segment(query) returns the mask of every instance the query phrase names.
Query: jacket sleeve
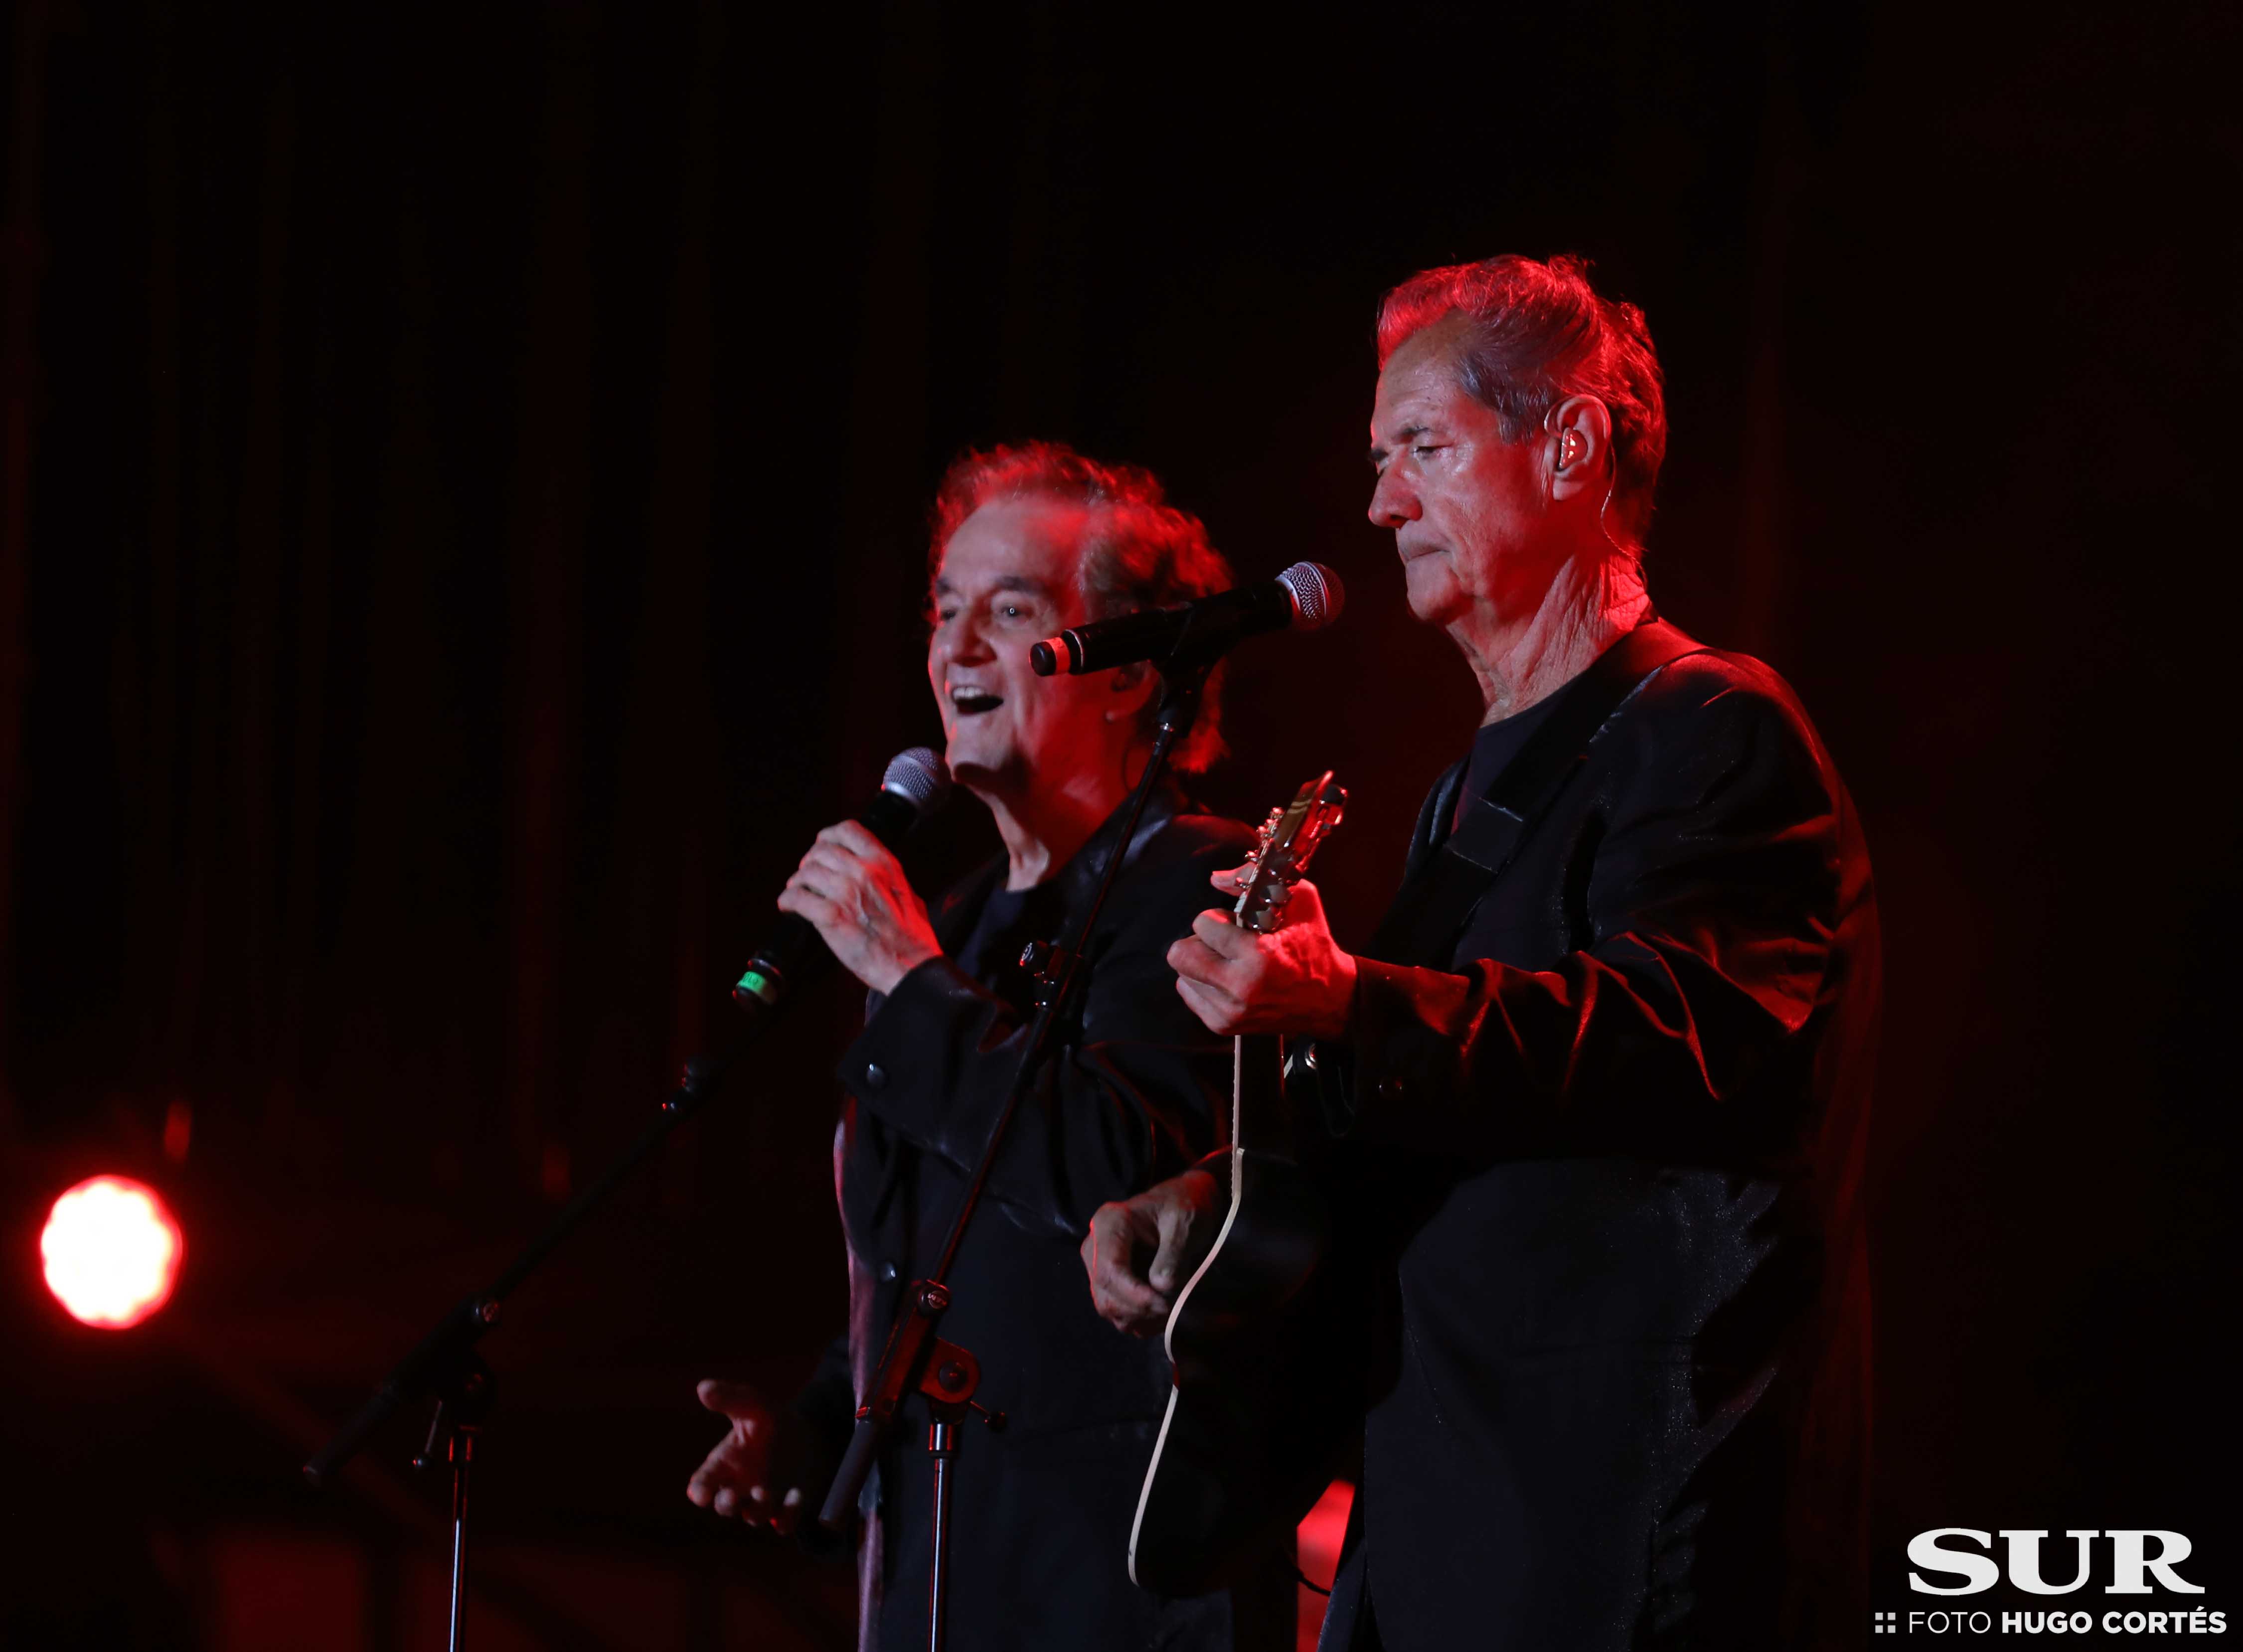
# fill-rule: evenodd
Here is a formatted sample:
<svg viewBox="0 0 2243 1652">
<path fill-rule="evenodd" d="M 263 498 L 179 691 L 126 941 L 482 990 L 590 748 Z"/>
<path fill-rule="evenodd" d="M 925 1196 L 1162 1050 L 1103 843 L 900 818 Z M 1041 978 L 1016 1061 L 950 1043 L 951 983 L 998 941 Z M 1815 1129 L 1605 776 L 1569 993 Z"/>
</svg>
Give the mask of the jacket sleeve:
<svg viewBox="0 0 2243 1652">
<path fill-rule="evenodd" d="M 1095 1209 L 1182 1171 L 1214 1145 L 1215 1111 L 1229 1091 L 1231 1044 L 1208 1032 L 1180 999 L 1164 954 L 1200 911 L 1216 903 L 1208 874 L 1236 863 L 1246 841 L 1242 832 L 1216 836 L 1186 856 L 1120 880 L 1107 909 L 1120 920 L 1094 941 L 1079 1009 L 1055 1033 L 1054 1050 L 1014 1119 L 988 1192 L 1028 1219 L 1073 1234 L 1084 1231 Z M 1025 1046 L 1027 1021 L 941 956 L 917 966 L 879 1007 L 841 1063 L 840 1079 L 865 1105 L 901 1136 L 971 1172 L 1000 1111 Z"/>
<path fill-rule="evenodd" d="M 816 1440 L 821 1456 L 829 1456 L 837 1465 L 852 1429 L 856 1402 L 848 1339 L 845 1333 L 835 1338 L 824 1351 L 813 1372 L 790 1404 L 789 1411 Z"/>
<path fill-rule="evenodd" d="M 1783 695 L 1700 670 L 1655 708 L 1607 731 L 1621 739 L 1601 840 L 1590 850 L 1580 903 L 1591 944 L 1538 970 L 1480 959 L 1458 974 L 1360 959 L 1348 1059 L 1340 1060 L 1351 1135 L 1490 1157 L 1548 1148 L 1717 1159 L 1765 1153 L 1797 1124 L 1761 1109 L 1796 1105 L 1791 1064 L 1812 1057 L 1800 1034 L 1817 1005 L 1829 956 L 1841 887 L 1839 793 L 1812 734 Z"/>
</svg>

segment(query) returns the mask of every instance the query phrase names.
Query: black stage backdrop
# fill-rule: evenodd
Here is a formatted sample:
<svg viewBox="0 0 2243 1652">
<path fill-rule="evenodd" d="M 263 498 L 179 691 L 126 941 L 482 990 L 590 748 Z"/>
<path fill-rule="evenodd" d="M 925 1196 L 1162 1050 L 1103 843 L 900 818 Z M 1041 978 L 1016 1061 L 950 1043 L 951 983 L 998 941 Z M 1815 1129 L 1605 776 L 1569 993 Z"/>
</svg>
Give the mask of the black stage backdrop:
<svg viewBox="0 0 2243 1652">
<path fill-rule="evenodd" d="M 1311 555 L 1348 581 L 1342 628 L 1241 654 L 1213 802 L 1254 815 L 1330 762 L 1357 798 L 1322 871 L 1343 937 L 1368 932 L 1422 788 L 1476 721 L 1467 675 L 1403 609 L 1389 541 L 1363 519 L 1374 304 L 1412 269 L 1505 251 L 1579 251 L 1648 313 L 1667 371 L 1673 436 L 1651 561 L 1662 608 L 1705 638 L 1764 654 L 1802 689 L 1866 816 L 1887 921 L 1889 1016 L 1876 1135 L 1878 1603 L 1910 1608 L 1903 1541 L 1929 1527 L 2182 1529 L 2214 1607 L 2235 1612 L 2233 1147 L 2239 883 L 2231 715 L 2238 190 L 2232 10 L 2052 4 L 1997 21 L 1955 6 L 1428 5 L 1326 17 L 1268 8 L 534 6 L 222 8 L 17 1 L 9 27 L 0 593 L 0 1233 L 8 1504 L 0 1642 L 12 1648 L 433 1644 L 439 1488 L 409 1482 L 404 1423 L 327 1499 L 299 1491 L 293 1466 L 407 1344 L 637 1130 L 682 1058 L 722 1031 L 723 991 L 805 841 L 934 725 L 920 663 L 925 500 L 963 447 L 1041 434 L 1156 468 L 1249 578 Z M 712 1435 L 690 1383 L 724 1372 L 785 1390 L 839 1324 L 845 1291 L 827 1158 L 850 995 L 834 988 L 529 1291 L 489 1346 L 503 1400 L 485 1451 L 484 1644 L 564 1648 L 845 1644 L 846 1576 L 735 1536 L 684 1504 L 682 1482 Z M 35 1235 L 56 1191 L 104 1168 L 154 1182 L 180 1212 L 189 1251 L 178 1298 L 134 1332 L 79 1328 L 40 1287 Z M 987 847 L 970 802 L 923 846 L 929 879 Z"/>
</svg>

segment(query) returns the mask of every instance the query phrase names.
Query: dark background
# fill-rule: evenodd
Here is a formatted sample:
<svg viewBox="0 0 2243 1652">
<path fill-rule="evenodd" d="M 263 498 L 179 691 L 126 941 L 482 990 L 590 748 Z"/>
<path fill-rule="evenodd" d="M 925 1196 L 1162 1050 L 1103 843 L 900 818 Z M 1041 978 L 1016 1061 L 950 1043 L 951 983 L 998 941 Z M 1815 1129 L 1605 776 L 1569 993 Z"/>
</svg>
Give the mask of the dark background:
<svg viewBox="0 0 2243 1652">
<path fill-rule="evenodd" d="M 433 1645 L 439 1488 L 408 1481 L 402 1423 L 329 1498 L 300 1493 L 293 1467 L 417 1334 L 637 1130 L 683 1057 L 723 1031 L 723 991 L 810 834 L 866 793 L 892 750 L 933 734 L 919 630 L 926 499 L 964 446 L 1043 434 L 1156 468 L 1249 578 L 1312 555 L 1348 581 L 1344 627 L 1240 655 L 1215 803 L 1256 815 L 1329 762 L 1357 801 L 1320 870 L 1343 936 L 1368 933 L 1422 788 L 1477 720 L 1466 673 L 1402 608 L 1389 541 L 1362 518 L 1376 299 L 1414 268 L 1505 252 L 1579 251 L 1648 313 L 1667 374 L 1672 439 L 1650 564 L 1661 608 L 1691 631 L 1771 659 L 1811 707 L 1866 819 L 1886 918 L 1889 1011 L 1876 1136 L 1878 1599 L 1908 1608 L 1899 1543 L 1930 1526 L 2180 1528 L 2212 1607 L 2236 1610 L 2231 1185 L 2239 881 L 2230 702 L 2239 144 L 2230 9 L 2043 5 L 2002 18 L 1946 4 L 1419 6 L 1321 16 L 1265 8 L 545 6 L 216 8 L 17 1 L 8 38 L 0 523 L 0 1401 L 11 1535 L 0 1547 L 0 1645 Z M 839 1324 L 845 1286 L 826 1158 L 847 992 L 806 1003 L 741 1084 L 509 1306 L 483 1485 L 485 1646 L 843 1645 L 847 1579 L 717 1528 L 679 1494 L 712 1436 L 690 1382 L 727 1372 L 785 1391 Z M 190 1247 L 175 1301 L 132 1333 L 77 1327 L 38 1283 L 35 1234 L 53 1194 L 96 1169 L 142 1175 L 174 1203 Z M 970 802 L 922 846 L 928 882 L 987 847 Z"/>
</svg>

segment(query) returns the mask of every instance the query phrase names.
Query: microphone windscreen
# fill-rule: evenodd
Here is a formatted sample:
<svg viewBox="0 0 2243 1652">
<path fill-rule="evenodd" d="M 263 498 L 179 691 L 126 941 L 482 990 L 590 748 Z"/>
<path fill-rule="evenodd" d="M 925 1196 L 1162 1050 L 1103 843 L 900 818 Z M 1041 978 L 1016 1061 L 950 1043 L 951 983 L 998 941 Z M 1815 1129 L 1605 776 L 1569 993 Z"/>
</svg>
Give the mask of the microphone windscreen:
<svg viewBox="0 0 2243 1652">
<path fill-rule="evenodd" d="M 953 783 L 943 758 L 930 748 L 913 747 L 898 754 L 888 765 L 881 780 L 881 789 L 906 800 L 922 819 L 938 810 L 947 800 Z"/>
<path fill-rule="evenodd" d="M 1337 575 L 1329 567 L 1310 561 L 1296 562 L 1276 577 L 1292 593 L 1297 611 L 1294 629 L 1316 631 L 1337 620 L 1344 606 L 1344 589 Z"/>
</svg>

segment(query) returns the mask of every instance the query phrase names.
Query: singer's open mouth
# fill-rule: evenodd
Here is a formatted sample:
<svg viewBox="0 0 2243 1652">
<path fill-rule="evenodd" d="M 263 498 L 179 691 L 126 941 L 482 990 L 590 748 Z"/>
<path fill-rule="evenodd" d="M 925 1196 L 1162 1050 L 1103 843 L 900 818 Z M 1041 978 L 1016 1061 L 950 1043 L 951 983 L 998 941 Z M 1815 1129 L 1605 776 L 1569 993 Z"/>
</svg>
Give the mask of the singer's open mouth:
<svg viewBox="0 0 2243 1652">
<path fill-rule="evenodd" d="M 951 688 L 952 703 L 960 716 L 973 716 L 993 710 L 1003 703 L 1002 698 L 983 688 L 960 684 Z"/>
</svg>

